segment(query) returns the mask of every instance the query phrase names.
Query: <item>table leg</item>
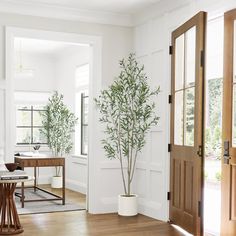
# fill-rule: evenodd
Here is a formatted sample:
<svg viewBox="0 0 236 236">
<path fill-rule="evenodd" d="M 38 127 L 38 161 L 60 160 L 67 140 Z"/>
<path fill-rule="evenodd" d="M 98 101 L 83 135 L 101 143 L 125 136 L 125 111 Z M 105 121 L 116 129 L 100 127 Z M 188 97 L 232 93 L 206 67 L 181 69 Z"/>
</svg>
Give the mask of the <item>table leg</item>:
<svg viewBox="0 0 236 236">
<path fill-rule="evenodd" d="M 63 182 L 62 191 L 62 195 L 63 201 L 62 199 L 62 204 L 65 205 L 65 165 L 63 165 Z"/>
<path fill-rule="evenodd" d="M 24 184 L 22 181 L 21 186 L 21 207 L 24 208 L 24 200 L 25 199 L 24 192 Z"/>
<path fill-rule="evenodd" d="M 36 175 L 37 177 L 36 167 L 34 167 L 34 192 L 36 192 Z"/>
<path fill-rule="evenodd" d="M 1 214 L 0 223 L 0 235 L 8 235 L 17 234 L 23 232 L 23 229 L 20 223 L 19 217 L 17 212 L 13 195 L 16 187 L 16 183 L 1 183 L 0 186 L 0 210 Z"/>
</svg>

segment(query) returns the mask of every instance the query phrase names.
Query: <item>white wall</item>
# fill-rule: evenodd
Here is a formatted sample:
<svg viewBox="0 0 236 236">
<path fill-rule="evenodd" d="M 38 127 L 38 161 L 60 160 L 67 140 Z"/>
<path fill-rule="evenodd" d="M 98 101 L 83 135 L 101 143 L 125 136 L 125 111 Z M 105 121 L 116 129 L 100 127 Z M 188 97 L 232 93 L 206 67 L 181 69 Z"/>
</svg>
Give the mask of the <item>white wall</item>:
<svg viewBox="0 0 236 236">
<path fill-rule="evenodd" d="M 140 62 L 144 64 L 146 72 L 151 78 L 150 83 L 153 85 L 160 85 L 162 91 L 157 102 L 158 109 L 161 119 L 158 128 L 152 130 L 149 135 L 147 144 L 143 153 L 140 157 L 137 164 L 136 181 L 136 191 L 140 196 L 139 207 L 141 213 L 163 220 L 168 220 L 168 202 L 166 196 L 169 186 L 169 156 L 167 146 L 169 142 L 169 124 L 170 108 L 168 102 L 168 96 L 170 92 L 171 81 L 170 76 L 171 67 L 170 66 L 170 58 L 167 51 L 171 41 L 171 32 L 202 9 L 208 12 L 209 18 L 213 18 L 223 14 L 225 11 L 236 7 L 236 2 L 232 0 L 230 1 L 217 0 L 199 1 L 184 1 L 169 2 L 162 1 L 154 7 L 146 9 L 135 16 L 136 24 L 134 42 L 136 52 Z"/>
<path fill-rule="evenodd" d="M 66 49 L 59 53 L 56 58 L 56 66 L 57 70 L 56 71 L 57 85 L 58 91 L 64 95 L 64 100 L 70 109 L 75 113 L 76 110 L 75 105 L 75 75 L 76 67 L 90 62 L 90 46 L 74 46 Z M 87 157 L 79 155 L 69 155 L 66 159 L 66 188 L 86 194 L 87 192 L 87 177 L 88 171 L 87 173 L 88 166 Z M 78 117 L 79 119 L 79 126 L 82 117 Z M 79 143 L 75 144 L 73 145 L 81 145 Z M 71 152 L 74 153 L 74 151 Z"/>
<path fill-rule="evenodd" d="M 56 89 L 56 82 L 55 71 L 56 69 L 55 64 L 55 60 L 53 56 L 53 55 L 42 53 L 28 53 L 22 52 L 22 62 L 23 68 L 29 69 L 33 69 L 34 71 L 34 76 L 32 79 L 31 77 L 25 78 L 15 78 L 15 90 L 26 91 L 52 91 Z M 19 62 L 17 59 L 18 54 L 17 53 L 15 62 L 15 66 L 19 66 Z"/>
<path fill-rule="evenodd" d="M 28 96 L 28 102 L 27 100 L 14 101 L 14 107 L 16 107 L 16 104 L 32 104 L 37 103 L 36 99 L 30 96 L 34 96 L 34 93 L 39 92 L 47 92 L 49 93 L 57 89 L 56 82 L 56 63 L 55 59 L 52 54 L 42 53 L 34 53 L 24 52 L 24 48 L 22 48 L 22 62 L 23 68 L 29 69 L 33 69 L 35 73 L 33 78 L 29 77 L 27 78 L 19 77 L 14 78 L 14 87 L 15 91 L 33 92 Z M 55 171 L 54 168 L 41 168 L 38 180 L 38 184 L 46 184 L 50 183 L 52 177 Z M 33 145 L 14 145 L 14 152 L 33 152 Z M 15 127 L 10 131 L 12 132 L 11 136 L 14 141 L 13 144 L 15 144 L 16 136 L 16 120 L 14 119 L 16 116 L 16 109 L 12 109 L 14 110 L 11 126 Z M 51 155 L 51 153 L 47 146 L 41 144 L 40 153 L 47 155 Z M 19 57 L 18 51 L 15 56 L 15 64 L 13 68 L 16 68 L 16 66 L 19 66 L 18 55 Z M 33 168 L 25 168 L 25 170 L 29 175 L 33 175 Z M 43 102 L 40 99 L 39 103 Z"/>
<path fill-rule="evenodd" d="M 5 32 L 4 27 L 7 26 L 43 30 L 39 37 L 43 38 L 44 31 L 53 32 L 59 32 L 72 33 L 81 35 L 85 38 L 89 36 L 97 36 L 96 41 L 94 38 L 94 44 L 100 45 L 100 39 L 101 37 L 102 47 L 97 46 L 93 52 L 96 63 L 96 65 L 91 65 L 96 68 L 96 73 L 92 75 L 95 80 L 91 86 L 91 92 L 97 97 L 100 89 L 100 88 L 110 84 L 119 71 L 119 66 L 118 61 L 133 50 L 133 29 L 128 27 L 111 26 L 98 24 L 83 23 L 75 21 L 71 21 L 52 19 L 41 17 L 35 17 L 11 14 L 0 13 L 0 78 L 4 79 L 5 75 L 5 58 L 4 54 L 5 48 Z M 96 111 L 92 101 L 90 105 L 90 110 L 93 114 L 93 116 L 89 122 L 91 127 L 90 137 L 91 147 L 89 154 L 89 168 L 90 172 L 89 185 L 89 212 L 94 213 L 112 212 L 117 211 L 117 201 L 116 197 L 118 193 L 122 192 L 122 188 L 120 178 L 120 171 L 117 167 L 114 171 L 112 162 L 106 160 L 101 145 L 102 134 L 100 125 L 98 123 L 98 111 Z M 11 143 L 11 130 L 12 128 L 9 121 L 7 121 L 6 139 Z M 12 150 L 6 149 L 8 150 L 7 159 L 9 161 L 13 159 L 12 154 Z M 11 99 L 12 94 L 8 92 L 7 97 L 8 104 Z M 7 86 L 11 87 L 11 81 L 6 77 Z M 11 117 L 11 110 L 7 109 L 7 118 Z M 9 65 L 7 64 L 7 71 L 9 71 Z M 9 55 L 7 55 L 7 59 L 9 59 Z M 97 59 L 101 57 L 101 61 Z"/>
<path fill-rule="evenodd" d="M 0 87 L 0 164 L 2 164 L 4 159 L 5 149 L 5 114 L 5 91 L 4 87 Z"/>
<path fill-rule="evenodd" d="M 90 57 L 90 47 L 88 46 L 83 47 L 79 45 L 77 49 L 75 46 L 67 48 L 58 54 L 57 54 L 55 59 L 56 61 L 56 83 L 58 91 L 62 93 L 64 96 L 64 100 L 67 105 L 71 110 L 75 111 L 75 71 L 77 66 L 82 65 L 86 63 L 89 63 Z"/>
</svg>

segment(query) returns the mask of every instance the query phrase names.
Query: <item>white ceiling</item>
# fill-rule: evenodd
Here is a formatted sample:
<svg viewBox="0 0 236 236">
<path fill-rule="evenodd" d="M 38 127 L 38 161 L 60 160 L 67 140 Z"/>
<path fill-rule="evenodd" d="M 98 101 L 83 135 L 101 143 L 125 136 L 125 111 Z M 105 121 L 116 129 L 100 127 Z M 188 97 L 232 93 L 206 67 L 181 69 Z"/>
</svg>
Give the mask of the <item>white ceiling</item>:
<svg viewBox="0 0 236 236">
<path fill-rule="evenodd" d="M 145 10 L 150 9 L 157 9 L 159 12 L 159 5 L 163 3 L 168 5 L 168 2 L 172 4 L 172 5 L 179 1 L 184 1 L 182 0 L 0 0 L 0 12 L 14 13 L 24 15 L 36 16 L 70 20 L 74 20 L 84 22 L 98 23 L 105 24 L 115 25 L 130 26 L 134 26 L 133 18 L 136 14 L 140 13 Z"/>
<path fill-rule="evenodd" d="M 140 11 L 145 8 L 150 6 L 160 1 L 161 0 L 24 0 L 25 3 L 43 4 L 60 7 L 72 8 L 82 10 L 96 11 L 107 12 L 116 13 L 129 14 L 133 14 Z"/>
</svg>

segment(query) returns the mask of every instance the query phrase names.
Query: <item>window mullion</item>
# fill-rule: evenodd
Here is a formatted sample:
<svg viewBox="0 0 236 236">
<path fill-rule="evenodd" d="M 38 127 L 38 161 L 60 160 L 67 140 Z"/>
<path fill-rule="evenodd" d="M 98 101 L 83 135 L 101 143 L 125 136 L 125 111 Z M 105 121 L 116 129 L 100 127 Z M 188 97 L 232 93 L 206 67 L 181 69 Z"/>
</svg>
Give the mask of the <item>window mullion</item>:
<svg viewBox="0 0 236 236">
<path fill-rule="evenodd" d="M 31 106 L 31 144 L 33 144 L 33 106 Z"/>
</svg>

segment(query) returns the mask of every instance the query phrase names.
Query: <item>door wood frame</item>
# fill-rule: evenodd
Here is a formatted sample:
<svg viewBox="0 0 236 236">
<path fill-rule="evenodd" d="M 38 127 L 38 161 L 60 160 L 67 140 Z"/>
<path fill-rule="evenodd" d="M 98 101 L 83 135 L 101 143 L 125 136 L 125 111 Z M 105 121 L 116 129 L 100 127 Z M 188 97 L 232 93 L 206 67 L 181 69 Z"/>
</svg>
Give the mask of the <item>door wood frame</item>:
<svg viewBox="0 0 236 236">
<path fill-rule="evenodd" d="M 235 198 L 235 189 L 233 192 L 233 188 L 235 188 L 236 182 L 233 182 L 233 175 L 235 171 L 236 159 L 236 147 L 232 147 L 232 131 L 233 121 L 232 117 L 233 111 L 233 82 L 234 70 L 233 66 L 235 58 L 234 60 L 234 43 L 236 32 L 234 32 L 234 23 L 236 20 L 236 9 L 234 9 L 229 11 L 224 14 L 224 61 L 223 94 L 223 107 L 222 126 L 223 156 L 224 154 L 224 141 L 229 141 L 229 159 L 228 164 L 224 164 L 224 155 L 222 161 L 222 170 L 221 199 L 221 235 L 236 235 L 236 219 L 232 217 L 235 213 L 235 209 L 236 199 L 233 203 L 231 198 Z"/>
<path fill-rule="evenodd" d="M 170 141 L 171 145 L 170 162 L 170 189 L 171 193 L 170 206 L 170 222 L 178 225 L 195 235 L 203 235 L 203 202 L 204 172 L 204 101 L 205 103 L 204 94 L 204 83 L 205 75 L 204 71 L 205 47 L 206 42 L 205 38 L 206 26 L 206 20 L 207 16 L 206 12 L 199 12 L 199 13 L 183 24 L 172 33 L 172 42 L 173 52 L 171 60 L 171 90 L 172 98 L 171 108 Z M 197 121 L 194 125 L 194 147 L 182 146 L 174 144 L 174 129 L 175 95 L 175 39 L 196 25 L 196 44 L 195 67 L 195 102 L 194 112 L 195 116 L 195 121 Z M 193 194 L 193 207 L 192 205 L 193 220 L 191 221 L 184 217 L 184 195 L 183 190 L 180 194 L 179 198 L 181 198 L 180 208 L 178 209 L 174 207 L 173 199 L 174 191 L 174 183 L 173 179 L 175 178 L 174 173 L 174 154 L 182 152 L 181 156 L 186 156 L 190 155 L 194 157 L 193 162 L 197 169 L 196 173 L 193 174 L 196 182 L 196 194 Z M 181 180 L 180 185 L 184 187 L 183 165 L 183 161 L 180 168 L 181 172 Z M 201 147 L 201 153 L 199 153 L 199 147 Z"/>
</svg>

